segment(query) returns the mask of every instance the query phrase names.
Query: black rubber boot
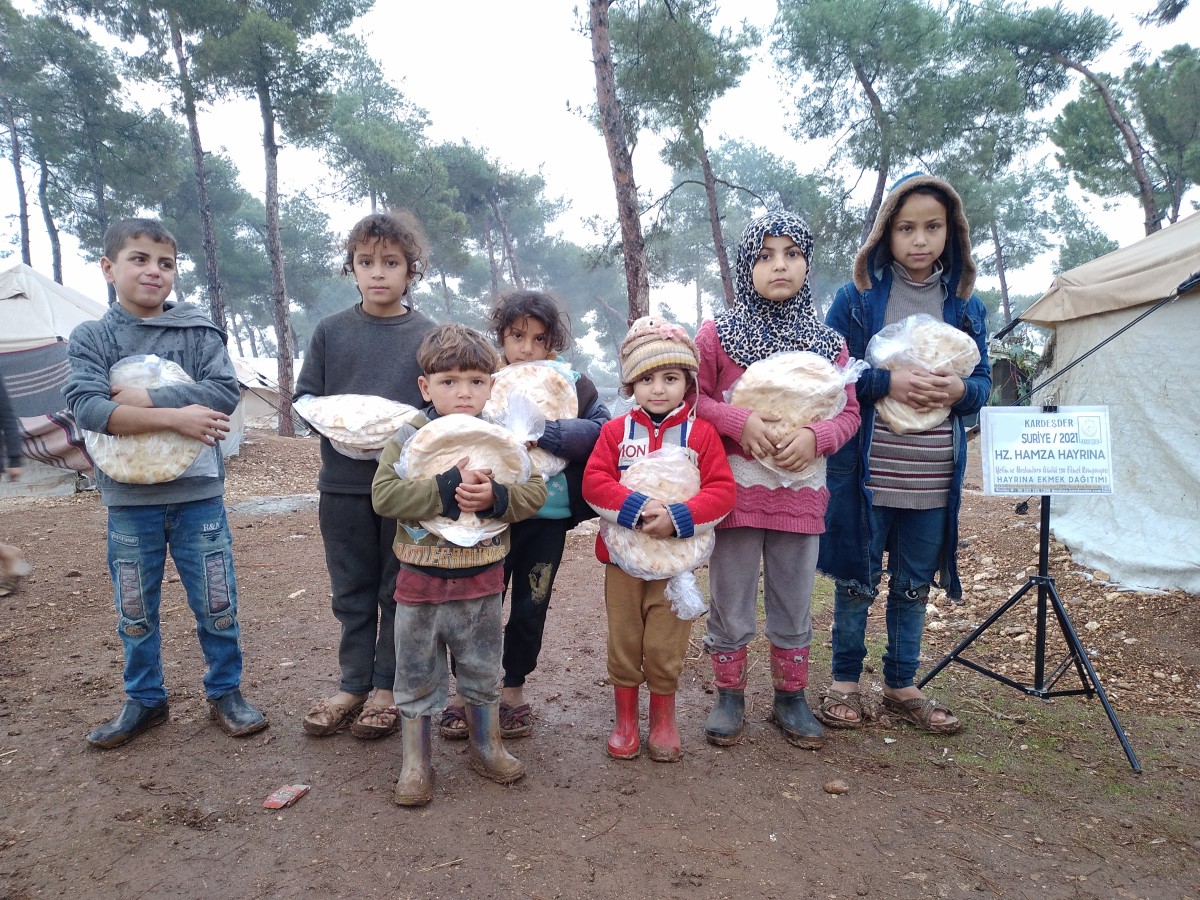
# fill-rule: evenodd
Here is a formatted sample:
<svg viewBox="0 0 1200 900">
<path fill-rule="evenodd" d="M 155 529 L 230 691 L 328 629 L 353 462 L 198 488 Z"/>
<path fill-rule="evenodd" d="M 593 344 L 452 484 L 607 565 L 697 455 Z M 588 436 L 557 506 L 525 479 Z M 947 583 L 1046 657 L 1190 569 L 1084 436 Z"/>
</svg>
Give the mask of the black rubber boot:
<svg viewBox="0 0 1200 900">
<path fill-rule="evenodd" d="M 742 734 L 744 723 L 744 689 L 717 688 L 718 698 L 705 723 L 705 736 L 709 743 L 719 746 L 728 746 L 736 743 Z"/>
<path fill-rule="evenodd" d="M 774 694 L 773 719 L 783 732 L 786 739 L 792 745 L 806 749 L 819 750 L 824 745 L 824 729 L 813 715 L 807 703 L 804 691 L 784 691 L 776 690 Z"/>
<path fill-rule="evenodd" d="M 231 736 L 242 737 L 263 730 L 269 726 L 269 722 L 265 715 L 246 701 L 241 694 L 240 689 L 235 689 L 216 699 L 209 698 L 210 717 L 217 720 L 222 729 Z"/>
<path fill-rule="evenodd" d="M 166 722 L 169 717 L 169 707 L 166 702 L 154 707 L 148 707 L 135 700 L 127 699 L 120 713 L 113 719 L 89 733 L 86 739 L 92 746 L 105 749 L 114 748 L 122 745 L 146 730 Z"/>
</svg>

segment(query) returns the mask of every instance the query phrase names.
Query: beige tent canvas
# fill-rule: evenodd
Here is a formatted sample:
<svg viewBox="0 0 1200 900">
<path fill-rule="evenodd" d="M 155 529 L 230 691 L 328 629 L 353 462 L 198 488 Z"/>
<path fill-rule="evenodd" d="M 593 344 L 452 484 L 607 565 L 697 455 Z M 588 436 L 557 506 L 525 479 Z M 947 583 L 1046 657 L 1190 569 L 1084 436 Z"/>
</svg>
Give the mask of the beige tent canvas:
<svg viewBox="0 0 1200 900">
<path fill-rule="evenodd" d="M 1056 496 L 1052 502 L 1051 529 L 1078 562 L 1108 572 L 1114 581 L 1136 588 L 1178 588 L 1200 594 L 1200 389 L 1195 378 L 1188 377 L 1184 364 L 1195 357 L 1200 336 L 1200 286 L 1194 286 L 1150 314 L 1036 394 L 1032 403 L 1065 406 L 1099 405 L 1109 407 L 1115 488 L 1109 496 Z M 1020 319 L 1055 330 L 1054 360 L 1041 380 L 1061 371 L 1168 296 L 1200 269 L 1200 214 L 1195 214 L 1155 234 L 1058 276 L 1049 290 Z"/>
</svg>

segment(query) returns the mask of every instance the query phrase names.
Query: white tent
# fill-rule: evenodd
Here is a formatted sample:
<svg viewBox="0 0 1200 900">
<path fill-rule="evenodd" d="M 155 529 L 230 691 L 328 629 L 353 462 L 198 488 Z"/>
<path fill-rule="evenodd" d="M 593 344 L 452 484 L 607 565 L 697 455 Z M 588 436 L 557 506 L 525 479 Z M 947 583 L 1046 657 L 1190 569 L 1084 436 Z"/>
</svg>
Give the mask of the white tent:
<svg viewBox="0 0 1200 900">
<path fill-rule="evenodd" d="M 253 427 L 274 428 L 278 422 L 278 413 L 280 404 L 278 378 L 278 360 L 273 357 L 233 357 L 233 363 L 242 389 L 245 423 Z M 293 377 L 299 376 L 303 360 L 296 358 L 293 362 Z"/>
<path fill-rule="evenodd" d="M 0 272 L 0 365 L 13 406 L 27 436 L 25 443 L 26 462 L 19 482 L 0 482 L 0 496 L 71 494 L 76 489 L 77 469 L 90 466 L 81 449 L 72 442 L 79 440 L 71 418 L 61 416 L 65 403 L 58 390 L 66 377 L 65 341 L 76 324 L 102 317 L 108 306 L 71 288 L 59 284 L 20 262 Z"/>
<path fill-rule="evenodd" d="M 1055 496 L 1050 520 L 1056 537 L 1069 548 L 1075 561 L 1107 571 L 1115 581 L 1135 587 L 1178 588 L 1200 594 L 1200 390 L 1184 364 L 1195 357 L 1200 334 L 1200 285 L 1193 285 L 1048 385 L 1034 397 L 1033 403 L 1066 406 L 1098 405 L 1109 407 L 1115 486 L 1113 495 Z M 1195 214 L 1153 235 L 1057 276 L 1050 290 L 1021 315 L 1021 320 L 1055 329 L 1053 364 L 1040 380 L 1058 372 L 1171 295 L 1200 268 L 1200 214 Z"/>
<path fill-rule="evenodd" d="M 0 481 L 0 497 L 13 496 L 69 494 L 75 490 L 78 472 L 90 470 L 90 464 L 80 447 L 74 446 L 79 434 L 72 417 L 64 412 L 65 402 L 59 392 L 67 374 L 65 343 L 73 328 L 81 322 L 98 319 L 107 311 L 107 304 L 58 283 L 20 262 L 0 272 L 0 370 L 25 434 L 25 465 L 19 482 Z M 243 399 L 231 419 L 231 431 L 221 445 L 224 456 L 237 455 L 243 434 L 244 404 L 250 395 L 243 389 Z"/>
</svg>

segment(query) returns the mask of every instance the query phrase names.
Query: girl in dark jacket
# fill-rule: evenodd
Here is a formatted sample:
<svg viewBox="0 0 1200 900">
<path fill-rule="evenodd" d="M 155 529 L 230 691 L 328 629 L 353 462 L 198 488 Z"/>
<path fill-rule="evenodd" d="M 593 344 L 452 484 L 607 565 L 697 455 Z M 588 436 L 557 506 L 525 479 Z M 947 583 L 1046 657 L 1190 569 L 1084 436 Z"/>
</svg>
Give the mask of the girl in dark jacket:
<svg viewBox="0 0 1200 900">
<path fill-rule="evenodd" d="M 915 684 L 929 588 L 936 580 L 953 600 L 962 596 L 956 563 L 958 517 L 967 452 L 964 417 L 979 412 L 991 388 L 985 305 L 972 293 L 976 271 L 970 255 L 969 231 L 959 196 L 946 181 L 917 172 L 898 181 L 886 198 L 868 240 L 856 257 L 853 282 L 839 290 L 825 322 L 845 336 L 852 357 L 864 359 L 868 341 L 884 327 L 923 312 L 966 332 L 977 343 L 981 361 L 966 379 L 942 369 L 869 369 L 855 384 L 863 421 L 857 435 L 830 459 L 826 478 L 830 493 L 826 531 L 821 540 L 818 568 L 836 581 L 831 685 L 822 696 L 818 717 L 830 727 L 857 728 L 865 724 L 859 682 L 866 653 L 865 635 L 868 612 L 881 582 L 885 549 L 889 576 L 886 612 L 887 646 L 883 656 L 884 708 L 924 731 L 951 734 L 962 726 L 946 706 L 922 694 Z M 950 416 L 940 425 L 921 433 L 896 435 L 876 417 L 875 402 L 887 396 L 916 409 L 947 408 Z"/>
</svg>

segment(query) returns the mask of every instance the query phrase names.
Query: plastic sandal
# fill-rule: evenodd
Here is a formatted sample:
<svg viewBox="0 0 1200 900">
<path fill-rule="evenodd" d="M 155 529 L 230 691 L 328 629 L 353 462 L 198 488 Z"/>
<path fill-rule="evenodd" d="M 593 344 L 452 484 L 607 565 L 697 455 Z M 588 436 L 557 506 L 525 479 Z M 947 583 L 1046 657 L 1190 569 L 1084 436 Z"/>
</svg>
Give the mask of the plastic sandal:
<svg viewBox="0 0 1200 900">
<path fill-rule="evenodd" d="M 439 733 L 443 739 L 452 740 L 465 740 L 469 735 L 464 709 L 460 706 L 448 705 L 442 711 L 438 725 Z"/>
<path fill-rule="evenodd" d="M 510 706 L 501 702 L 499 707 L 501 735 L 504 739 L 524 737 L 530 735 L 533 730 L 533 718 L 532 709 L 529 704 L 521 704 L 517 706 Z"/>
</svg>

